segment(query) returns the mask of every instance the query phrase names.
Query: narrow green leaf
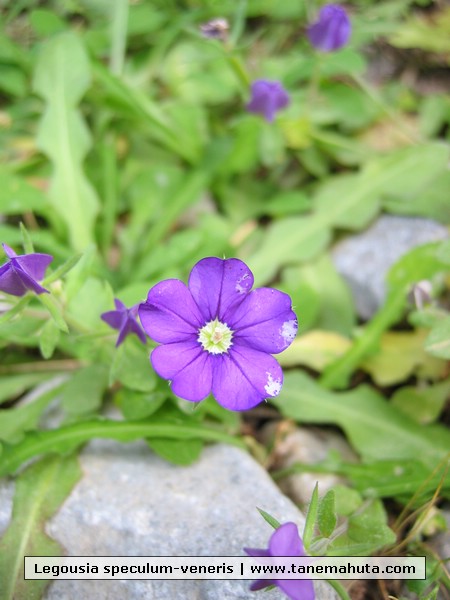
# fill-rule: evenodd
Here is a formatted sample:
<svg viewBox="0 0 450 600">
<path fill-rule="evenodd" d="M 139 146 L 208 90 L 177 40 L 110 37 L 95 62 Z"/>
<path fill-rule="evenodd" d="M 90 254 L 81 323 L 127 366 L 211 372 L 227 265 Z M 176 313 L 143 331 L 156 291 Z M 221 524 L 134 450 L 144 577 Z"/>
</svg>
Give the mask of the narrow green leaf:
<svg viewBox="0 0 450 600">
<path fill-rule="evenodd" d="M 18 375 L 6 375 L 2 370 L 0 378 L 0 404 L 6 401 L 14 399 L 22 394 L 29 389 L 42 382 L 45 381 L 52 376 L 47 373 L 25 373 Z"/>
<path fill-rule="evenodd" d="M 25 253 L 28 254 L 34 253 L 34 246 L 30 235 L 26 228 L 22 222 L 20 222 L 20 228 L 22 239 L 22 241 Z"/>
<path fill-rule="evenodd" d="M 57 556 L 62 555 L 62 549 L 57 542 L 48 537 L 44 531 L 45 522 L 54 514 L 70 492 L 82 474 L 77 461 L 74 457 L 57 458 L 51 457 L 34 464 L 21 474 L 17 481 L 12 520 L 0 543 L 0 600 L 39 600 L 49 582 L 36 580 L 23 580 L 23 564 L 25 555 Z"/>
<path fill-rule="evenodd" d="M 318 482 L 316 482 L 307 511 L 305 525 L 303 533 L 303 542 L 306 550 L 309 551 L 310 546 L 314 536 L 318 512 L 319 502 L 319 493 Z"/>
<path fill-rule="evenodd" d="M 98 419 L 91 421 L 85 421 L 54 430 L 28 433 L 23 440 L 14 446 L 6 444 L 2 447 L 0 455 L 0 477 L 15 472 L 23 462 L 31 458 L 48 452 L 64 454 L 76 448 L 88 440 L 96 438 L 108 438 L 123 442 L 128 442 L 143 438 L 166 438 L 182 440 L 199 439 L 226 443 L 245 448 L 245 443 L 238 438 L 227 434 L 220 430 L 198 424 L 181 425 L 166 421 L 134 421 L 121 422 Z"/>
<path fill-rule="evenodd" d="M 270 525 L 275 529 L 279 528 L 281 524 L 281 523 L 268 513 L 262 509 L 258 507 L 257 508 L 257 509 L 266 522 Z"/>
<path fill-rule="evenodd" d="M 41 331 L 39 338 L 39 345 L 41 353 L 44 359 L 48 359 L 52 356 L 57 345 L 60 337 L 60 330 L 56 324 L 55 320 L 48 320 L 45 324 Z"/>
<path fill-rule="evenodd" d="M 66 261 L 59 267 L 45 278 L 42 283 L 44 287 L 49 284 L 60 279 L 64 276 L 77 264 L 80 259 L 82 255 L 80 254 L 71 257 Z"/>
<path fill-rule="evenodd" d="M 32 294 L 28 294 L 23 297 L 11 308 L 2 314 L 0 316 L 0 325 L 8 322 L 22 311 L 28 304 L 32 298 Z"/>
<path fill-rule="evenodd" d="M 63 332 L 68 333 L 69 329 L 61 313 L 60 308 L 52 296 L 44 293 L 37 296 L 39 300 L 47 309 L 50 314 L 54 320 L 58 328 Z"/>
</svg>

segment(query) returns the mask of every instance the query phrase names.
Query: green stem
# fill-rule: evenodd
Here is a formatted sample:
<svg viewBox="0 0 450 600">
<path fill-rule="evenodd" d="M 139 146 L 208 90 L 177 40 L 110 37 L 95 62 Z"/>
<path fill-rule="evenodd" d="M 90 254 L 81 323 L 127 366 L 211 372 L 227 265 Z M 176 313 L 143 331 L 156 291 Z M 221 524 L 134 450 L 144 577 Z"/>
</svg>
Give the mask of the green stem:
<svg viewBox="0 0 450 600">
<path fill-rule="evenodd" d="M 342 600 L 351 600 L 351 599 L 344 587 L 338 581 L 334 580 L 327 580 L 327 581 L 330 585 L 336 592 L 341 599 Z"/>
<path fill-rule="evenodd" d="M 343 388 L 347 386 L 349 378 L 353 372 L 372 349 L 384 331 L 397 321 L 403 311 L 406 301 L 406 291 L 402 285 L 390 294 L 385 304 L 366 327 L 363 334 L 357 339 L 346 353 L 326 368 L 320 380 L 321 385 L 328 388 Z"/>
</svg>

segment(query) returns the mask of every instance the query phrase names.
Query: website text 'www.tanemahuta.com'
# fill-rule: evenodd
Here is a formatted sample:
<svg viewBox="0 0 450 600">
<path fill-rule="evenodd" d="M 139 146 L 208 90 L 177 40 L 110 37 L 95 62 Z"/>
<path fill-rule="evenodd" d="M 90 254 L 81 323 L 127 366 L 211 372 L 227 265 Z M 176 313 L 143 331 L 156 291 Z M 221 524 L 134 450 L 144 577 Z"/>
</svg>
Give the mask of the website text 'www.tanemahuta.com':
<svg viewBox="0 0 450 600">
<path fill-rule="evenodd" d="M 253 579 L 257 578 L 282 579 L 425 579 L 426 561 L 425 557 L 248 557 L 227 557 L 223 556 L 207 557 L 181 556 L 177 557 L 155 556 L 141 557 L 120 556 L 88 557 L 50 557 L 26 556 L 24 560 L 24 569 L 25 579 L 144 579 L 152 580 L 185 579 Z"/>
</svg>

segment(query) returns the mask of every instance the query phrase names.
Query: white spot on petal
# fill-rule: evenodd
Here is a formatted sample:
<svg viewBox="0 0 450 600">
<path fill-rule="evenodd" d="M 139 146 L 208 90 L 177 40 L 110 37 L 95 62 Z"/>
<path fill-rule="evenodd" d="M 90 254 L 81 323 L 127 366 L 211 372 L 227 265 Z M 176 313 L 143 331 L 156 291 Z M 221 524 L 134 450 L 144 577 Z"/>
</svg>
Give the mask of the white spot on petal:
<svg viewBox="0 0 450 600">
<path fill-rule="evenodd" d="M 276 379 L 273 378 L 271 373 L 269 372 L 265 372 L 268 377 L 267 382 L 264 388 L 266 392 L 269 396 L 274 397 L 278 395 L 280 393 L 282 385 L 281 379 L 278 378 Z"/>
<path fill-rule="evenodd" d="M 297 320 L 293 319 L 283 323 L 280 333 L 285 343 L 285 347 L 289 346 L 292 343 L 296 336 L 298 327 Z"/>
<path fill-rule="evenodd" d="M 244 273 L 237 281 L 236 283 L 235 290 L 240 294 L 246 293 L 248 291 L 247 286 L 243 285 L 241 285 L 245 280 L 249 279 L 249 273 Z"/>
</svg>

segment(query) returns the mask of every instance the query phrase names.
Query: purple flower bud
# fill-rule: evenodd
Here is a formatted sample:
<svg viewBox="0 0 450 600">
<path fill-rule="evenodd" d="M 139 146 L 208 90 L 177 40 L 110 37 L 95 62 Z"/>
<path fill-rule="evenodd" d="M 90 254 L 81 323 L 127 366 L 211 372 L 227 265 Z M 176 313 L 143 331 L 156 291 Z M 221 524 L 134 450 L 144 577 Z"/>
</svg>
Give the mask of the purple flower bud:
<svg viewBox="0 0 450 600">
<path fill-rule="evenodd" d="M 136 319 L 138 311 L 139 305 L 136 305 L 128 309 L 119 299 L 114 299 L 116 310 L 106 312 L 101 315 L 101 319 L 107 323 L 111 327 L 119 331 L 119 335 L 116 344 L 116 348 L 124 341 L 127 335 L 133 333 L 138 336 L 142 343 L 146 344 L 146 336 Z"/>
<path fill-rule="evenodd" d="M 344 8 L 335 4 L 327 4 L 320 11 L 318 20 L 308 27 L 307 34 L 311 43 L 315 48 L 324 52 L 330 52 L 335 51 L 343 47 L 348 42 L 351 32 L 351 25 L 350 20 Z"/>
<path fill-rule="evenodd" d="M 9 260 L 6 264 L 0 267 L 0 291 L 17 296 L 23 296 L 29 290 L 38 294 L 49 292 L 37 282 L 44 278 L 45 272 L 53 257 L 47 254 L 33 253 L 25 255 L 18 255 L 7 245 L 3 243 L 3 249 Z"/>
<path fill-rule="evenodd" d="M 256 557 L 260 556 L 265 557 L 302 557 L 306 556 L 302 541 L 299 535 L 297 526 L 292 521 L 279 526 L 274 532 L 269 540 L 268 549 L 244 548 L 244 551 L 250 556 Z M 304 579 L 298 580 L 270 579 L 263 579 L 254 582 L 250 588 L 253 592 L 274 585 L 284 592 L 290 600 L 315 600 L 315 594 L 312 581 Z"/>
<path fill-rule="evenodd" d="M 277 111 L 287 106 L 290 101 L 289 95 L 283 87 L 278 81 L 258 80 L 252 83 L 251 90 L 251 99 L 246 107 L 249 112 L 261 114 L 268 122 L 272 122 Z"/>
</svg>

